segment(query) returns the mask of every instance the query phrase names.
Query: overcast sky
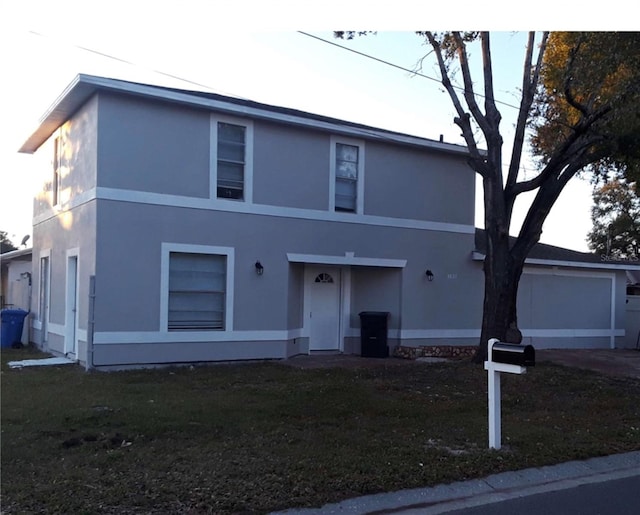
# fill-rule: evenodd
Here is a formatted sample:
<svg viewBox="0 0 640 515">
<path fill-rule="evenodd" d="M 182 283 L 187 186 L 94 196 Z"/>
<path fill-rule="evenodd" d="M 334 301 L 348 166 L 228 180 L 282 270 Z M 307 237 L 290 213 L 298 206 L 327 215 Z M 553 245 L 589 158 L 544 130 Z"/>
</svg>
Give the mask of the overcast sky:
<svg viewBox="0 0 640 515">
<path fill-rule="evenodd" d="M 359 55 L 336 44 L 412 70 L 429 49 L 411 31 L 427 24 L 442 25 L 454 14 L 454 25 L 475 24 L 478 16 L 471 10 L 449 13 L 443 6 L 422 6 L 432 2 L 326 1 L 321 2 L 217 0 L 145 1 L 32 1 L 3 2 L 0 8 L 0 40 L 2 72 L 0 159 L 0 230 L 5 230 L 17 245 L 25 234 L 31 234 L 32 198 L 41 185 L 34 183 L 32 156 L 17 154 L 17 150 L 35 128 L 40 117 L 78 72 L 187 89 L 200 89 L 298 109 L 434 139 L 442 134 L 446 142 L 463 143 L 453 119 L 452 104 L 435 79 L 438 73 L 430 60 L 424 62 L 422 77 Z M 515 31 L 534 27 L 542 20 L 488 19 L 489 27 L 503 31 L 494 38 L 496 94 L 502 102 L 503 130 L 508 140 L 516 110 L 509 105 L 517 105 L 525 35 Z M 586 251 L 585 235 L 590 228 L 590 187 L 587 181 L 573 180 L 545 225 L 542 242 Z M 378 29 L 378 34 L 349 41 L 333 40 L 331 30 L 358 27 Z M 476 225 L 482 226 L 479 198 Z"/>
</svg>

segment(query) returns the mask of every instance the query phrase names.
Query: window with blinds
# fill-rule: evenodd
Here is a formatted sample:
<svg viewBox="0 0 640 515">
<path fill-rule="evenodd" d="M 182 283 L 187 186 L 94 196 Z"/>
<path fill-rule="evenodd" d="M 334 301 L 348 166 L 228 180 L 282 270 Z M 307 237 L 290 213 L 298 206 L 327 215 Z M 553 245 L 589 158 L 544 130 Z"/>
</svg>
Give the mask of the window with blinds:
<svg viewBox="0 0 640 515">
<path fill-rule="evenodd" d="M 358 171 L 359 149 L 357 146 L 339 143 L 336 143 L 335 188 L 335 211 L 355 212 L 357 204 L 357 191 Z"/>
<path fill-rule="evenodd" d="M 217 127 L 217 197 L 223 198 L 244 200 L 245 163 L 246 139 L 246 127 L 222 122 L 218 122 Z"/>
<path fill-rule="evenodd" d="M 171 252 L 169 263 L 168 329 L 173 331 L 224 330 L 227 257 L 222 255 Z"/>
</svg>

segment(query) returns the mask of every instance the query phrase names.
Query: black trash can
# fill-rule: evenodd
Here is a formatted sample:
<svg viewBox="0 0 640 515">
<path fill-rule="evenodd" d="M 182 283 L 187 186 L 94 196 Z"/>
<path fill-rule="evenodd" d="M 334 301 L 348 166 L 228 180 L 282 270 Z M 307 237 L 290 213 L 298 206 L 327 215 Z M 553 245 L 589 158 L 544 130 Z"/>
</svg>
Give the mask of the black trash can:
<svg viewBox="0 0 640 515">
<path fill-rule="evenodd" d="M 0 312 L 1 325 L 0 338 L 0 346 L 3 348 L 8 348 L 13 346 L 14 344 L 21 343 L 22 335 L 24 324 L 24 320 L 28 313 L 28 312 L 21 309 L 5 309 Z"/>
<path fill-rule="evenodd" d="M 389 312 L 382 312 L 367 311 L 359 313 L 361 324 L 361 357 L 370 357 L 385 358 L 389 356 L 389 351 L 387 343 L 388 322 Z"/>
</svg>

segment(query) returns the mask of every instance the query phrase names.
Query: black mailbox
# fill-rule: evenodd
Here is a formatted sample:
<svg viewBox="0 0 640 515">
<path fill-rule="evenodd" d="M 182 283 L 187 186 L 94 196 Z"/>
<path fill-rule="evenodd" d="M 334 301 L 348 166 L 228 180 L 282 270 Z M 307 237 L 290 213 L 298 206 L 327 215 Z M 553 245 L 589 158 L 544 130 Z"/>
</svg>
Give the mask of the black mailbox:
<svg viewBox="0 0 640 515">
<path fill-rule="evenodd" d="M 509 364 L 526 367 L 530 367 L 535 365 L 535 348 L 531 345 L 523 345 L 503 343 L 498 342 L 493 345 L 492 350 L 492 361 L 495 363 Z"/>
</svg>

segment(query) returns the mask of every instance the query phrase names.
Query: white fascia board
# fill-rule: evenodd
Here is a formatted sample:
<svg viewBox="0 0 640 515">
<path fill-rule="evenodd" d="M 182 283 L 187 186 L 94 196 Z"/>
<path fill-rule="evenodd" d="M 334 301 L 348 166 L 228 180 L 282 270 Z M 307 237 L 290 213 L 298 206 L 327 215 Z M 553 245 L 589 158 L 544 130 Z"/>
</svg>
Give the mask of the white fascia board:
<svg viewBox="0 0 640 515">
<path fill-rule="evenodd" d="M 631 264 L 634 262 L 629 262 L 630 264 L 622 264 L 618 262 L 614 263 L 604 261 L 600 263 L 594 262 L 583 262 L 560 260 L 552 260 L 531 258 L 527 258 L 524 264 L 546 266 L 553 266 L 577 268 L 613 270 L 627 271 L 628 270 L 640 270 L 640 264 Z M 482 261 L 485 259 L 485 255 L 476 251 L 472 251 L 472 259 L 476 261 Z"/>
<path fill-rule="evenodd" d="M 468 150 L 464 147 L 457 145 L 432 141 L 413 136 L 388 132 L 374 128 L 354 127 L 341 124 L 338 119 L 335 123 L 329 121 L 313 120 L 297 115 L 273 112 L 267 109 L 240 105 L 224 101 L 204 98 L 192 94 L 166 90 L 159 86 L 155 86 L 115 82 L 105 78 L 86 76 L 81 76 L 83 81 L 95 84 L 103 88 L 142 95 L 199 107 L 203 107 L 242 116 L 265 119 L 318 129 L 324 129 L 335 132 L 361 137 L 365 136 L 371 139 L 390 140 L 400 143 L 409 144 L 464 155 L 468 154 Z"/>
<path fill-rule="evenodd" d="M 640 270 L 640 265 L 630 265 L 615 263 L 608 263 L 604 261 L 601 263 L 577 262 L 570 261 L 556 260 L 532 259 L 528 259 L 524 262 L 527 264 L 553 266 L 573 267 L 598 269 L 617 270 L 623 271 L 628 270 Z"/>
<path fill-rule="evenodd" d="M 287 253 L 288 262 L 295 263 L 320 264 L 350 266 L 350 265 L 359 266 L 399 268 L 404 268 L 408 260 L 398 259 L 370 258 L 356 257 L 351 255 L 341 256 L 318 255 Z"/>
<path fill-rule="evenodd" d="M 0 254 L 0 262 L 5 262 L 13 260 L 31 260 L 32 248 L 31 248 L 18 249 L 4 253 L 5 254 Z"/>
<path fill-rule="evenodd" d="M 39 124 L 37 128 L 25 142 L 17 152 L 32 154 L 96 92 L 95 86 L 84 81 L 82 75 L 78 75 L 65 89 L 51 105 L 39 120 Z"/>
<path fill-rule="evenodd" d="M 414 136 L 388 132 L 380 129 L 363 127 L 354 127 L 343 123 L 310 119 L 292 114 L 279 113 L 257 107 L 245 106 L 219 100 L 204 98 L 193 94 L 167 90 L 160 86 L 156 86 L 132 83 L 87 75 L 78 75 L 56 100 L 43 116 L 39 127 L 20 148 L 19 152 L 32 153 L 52 134 L 55 129 L 65 121 L 93 94 L 101 90 L 108 90 L 159 99 L 218 111 L 240 116 L 269 120 L 317 129 L 322 129 L 335 133 L 358 137 L 407 144 L 460 155 L 468 155 L 468 150 L 464 146 L 434 141 Z"/>
</svg>

